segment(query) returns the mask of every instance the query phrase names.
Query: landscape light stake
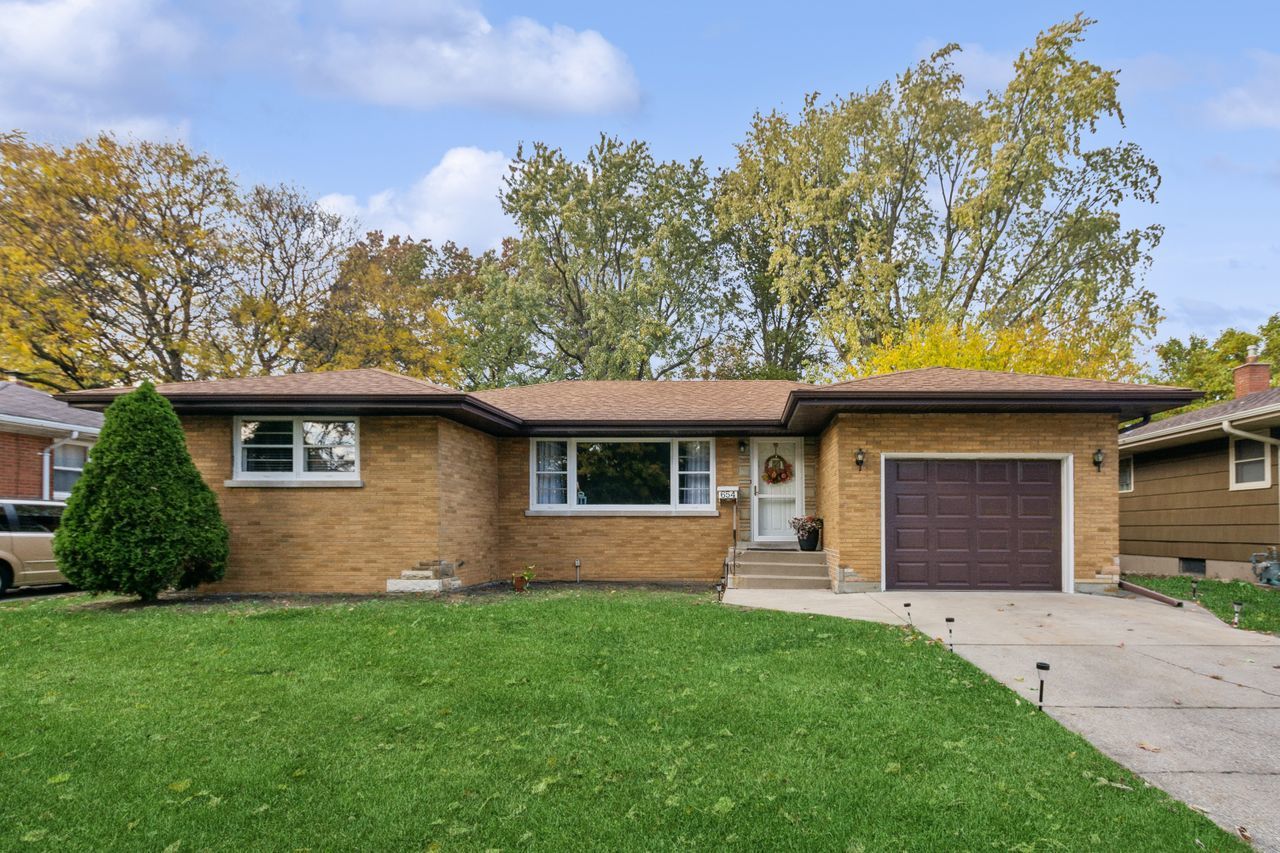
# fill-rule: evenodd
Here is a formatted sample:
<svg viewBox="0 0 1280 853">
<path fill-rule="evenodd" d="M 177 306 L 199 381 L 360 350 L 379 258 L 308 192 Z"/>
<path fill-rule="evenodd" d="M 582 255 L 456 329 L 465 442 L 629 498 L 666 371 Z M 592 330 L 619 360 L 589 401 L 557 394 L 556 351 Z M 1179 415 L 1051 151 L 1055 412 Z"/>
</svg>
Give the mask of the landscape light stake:
<svg viewBox="0 0 1280 853">
<path fill-rule="evenodd" d="M 909 601 L 903 604 L 906 611 L 908 617 L 909 625 L 912 627 L 914 627 L 910 609 L 911 605 Z"/>
<path fill-rule="evenodd" d="M 1039 674 L 1039 693 L 1038 702 L 1039 710 L 1043 711 L 1044 687 L 1046 674 L 1050 669 L 1049 663 L 1045 662 L 1037 662 L 1036 667 Z"/>
<path fill-rule="evenodd" d="M 1198 600 L 1198 579 L 1193 578 L 1191 581 L 1191 592 L 1193 600 Z"/>
<path fill-rule="evenodd" d="M 725 590 L 725 583 L 722 581 L 718 581 L 714 586 L 718 602 L 723 602 L 723 598 Z"/>
<path fill-rule="evenodd" d="M 954 617 L 945 617 L 945 621 L 947 625 L 949 644 L 950 651 L 954 654 L 954 645 L 953 624 L 955 620 Z"/>
<path fill-rule="evenodd" d="M 1243 602 L 1239 601 L 1235 601 L 1233 604 L 1234 615 L 1233 616 L 1232 626 L 1238 629 L 1243 606 Z"/>
</svg>

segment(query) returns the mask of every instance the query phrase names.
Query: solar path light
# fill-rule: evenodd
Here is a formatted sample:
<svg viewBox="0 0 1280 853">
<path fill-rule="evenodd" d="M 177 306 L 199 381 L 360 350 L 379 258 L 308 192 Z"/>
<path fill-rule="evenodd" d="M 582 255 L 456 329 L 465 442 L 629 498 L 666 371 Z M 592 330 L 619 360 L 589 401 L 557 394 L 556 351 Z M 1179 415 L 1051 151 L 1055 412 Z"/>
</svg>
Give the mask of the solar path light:
<svg viewBox="0 0 1280 853">
<path fill-rule="evenodd" d="M 1234 615 L 1233 616 L 1232 626 L 1238 628 L 1243 607 L 1243 602 L 1239 601 L 1235 601 L 1233 604 Z"/>
<path fill-rule="evenodd" d="M 902 605 L 906 611 L 910 627 L 914 627 L 910 609 L 911 605 L 910 602 L 906 602 Z"/>
<path fill-rule="evenodd" d="M 1044 689 L 1045 679 L 1050 668 L 1049 662 L 1037 662 L 1036 667 L 1039 677 L 1039 691 L 1038 702 L 1039 710 L 1043 711 Z"/>
</svg>

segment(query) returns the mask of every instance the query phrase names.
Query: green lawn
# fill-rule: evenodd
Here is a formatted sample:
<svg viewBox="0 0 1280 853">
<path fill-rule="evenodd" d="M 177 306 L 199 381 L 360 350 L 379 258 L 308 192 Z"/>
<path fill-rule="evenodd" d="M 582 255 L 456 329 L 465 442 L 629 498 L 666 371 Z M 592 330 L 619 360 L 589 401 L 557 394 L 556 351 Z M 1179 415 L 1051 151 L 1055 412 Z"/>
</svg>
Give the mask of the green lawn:
<svg viewBox="0 0 1280 853">
<path fill-rule="evenodd" d="M 284 606 L 253 603 L 119 608 L 80 596 L 9 601 L 0 615 L 0 849 L 102 850 L 636 849 L 693 848 L 866 850 L 997 849 L 1195 850 L 1244 848 L 1202 816 L 1149 787 L 957 657 L 900 627 L 719 607 L 710 596 L 669 592 L 543 591 L 525 596 L 494 595 L 454 601 L 381 600 Z"/>
<path fill-rule="evenodd" d="M 1198 601 L 1220 618 L 1229 623 L 1233 617 L 1233 602 L 1239 601 L 1244 605 L 1241 614 L 1240 627 L 1249 630 L 1280 634 L 1280 590 L 1259 587 L 1255 584 L 1238 581 L 1224 581 L 1200 579 L 1198 587 Z M 1125 579 L 1176 598 L 1192 600 L 1191 577 L 1185 576 L 1126 575 Z"/>
</svg>

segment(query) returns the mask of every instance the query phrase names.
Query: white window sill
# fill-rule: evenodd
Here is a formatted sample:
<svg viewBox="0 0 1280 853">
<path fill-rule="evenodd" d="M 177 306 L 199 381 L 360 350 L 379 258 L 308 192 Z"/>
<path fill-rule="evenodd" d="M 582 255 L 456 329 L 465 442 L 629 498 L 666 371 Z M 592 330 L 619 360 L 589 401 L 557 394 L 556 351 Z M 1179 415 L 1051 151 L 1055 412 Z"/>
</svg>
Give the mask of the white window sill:
<svg viewBox="0 0 1280 853">
<path fill-rule="evenodd" d="M 1272 485 L 1267 481 L 1257 481 L 1259 482 L 1237 483 L 1229 485 L 1229 491 L 1241 491 L 1265 489 L 1269 489 Z"/>
<path fill-rule="evenodd" d="M 696 509 L 674 509 L 667 507 L 644 508 L 640 507 L 624 509 L 561 509 L 547 508 L 527 509 L 524 514 L 528 517 L 718 517 L 721 513 L 715 509 L 702 508 Z"/>
<path fill-rule="evenodd" d="M 365 485 L 362 480 L 340 480 L 274 479 L 232 479 L 224 481 L 223 486 L 230 488 L 361 488 Z"/>
</svg>

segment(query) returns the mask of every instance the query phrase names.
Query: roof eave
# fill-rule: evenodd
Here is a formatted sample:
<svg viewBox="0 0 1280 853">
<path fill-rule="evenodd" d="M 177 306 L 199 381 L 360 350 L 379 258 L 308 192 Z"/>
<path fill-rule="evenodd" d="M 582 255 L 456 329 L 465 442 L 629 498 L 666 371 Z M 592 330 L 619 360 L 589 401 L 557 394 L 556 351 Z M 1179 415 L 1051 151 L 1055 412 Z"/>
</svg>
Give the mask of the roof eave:
<svg viewBox="0 0 1280 853">
<path fill-rule="evenodd" d="M 1266 420 L 1280 416 L 1280 403 L 1270 406 L 1228 414 L 1218 417 L 1136 435 L 1122 433 L 1120 440 L 1120 449 L 1141 449 L 1148 445 L 1171 446 L 1192 443 L 1210 437 L 1216 437 L 1222 435 L 1221 425 L 1224 420 L 1236 425 L 1248 426 Z"/>
</svg>

